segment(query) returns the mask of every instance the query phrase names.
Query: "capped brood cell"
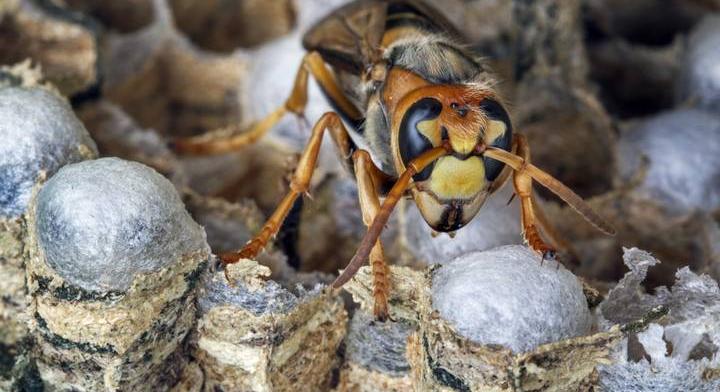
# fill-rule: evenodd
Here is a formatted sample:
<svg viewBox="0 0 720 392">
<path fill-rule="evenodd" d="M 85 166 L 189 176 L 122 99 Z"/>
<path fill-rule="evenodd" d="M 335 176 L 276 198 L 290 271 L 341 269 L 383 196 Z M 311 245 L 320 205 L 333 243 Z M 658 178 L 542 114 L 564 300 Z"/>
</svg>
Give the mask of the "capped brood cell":
<svg viewBox="0 0 720 392">
<path fill-rule="evenodd" d="M 35 354 L 41 379 L 47 387 L 76 389 L 154 390 L 167 388 L 175 384 L 187 360 L 185 339 L 195 322 L 195 288 L 201 272 L 206 268 L 210 252 L 203 229 L 191 219 L 171 183 L 147 166 L 114 158 L 104 158 L 66 166 L 50 179 L 38 194 L 29 212 L 29 256 L 27 278 L 33 301 L 29 309 L 33 334 L 36 341 Z"/>
<path fill-rule="evenodd" d="M 428 267 L 425 272 L 391 266 L 390 316 L 397 322 L 417 325 L 417 329 L 407 336 L 398 338 L 395 344 L 405 347 L 412 385 L 419 390 L 487 390 L 510 391 L 520 388 L 527 391 L 552 391 L 585 390 L 597 384 L 597 365 L 607 361 L 611 349 L 619 343 L 623 335 L 619 326 L 613 326 L 605 332 L 596 332 L 589 307 L 598 301 L 574 275 L 552 260 L 541 264 L 539 257 L 523 246 L 513 245 L 467 254 L 447 264 Z M 346 288 L 360 304 L 359 312 L 371 313 L 373 304 L 371 271 L 364 266 Z M 378 368 L 377 357 L 372 365 L 365 364 L 365 369 Z M 343 390 L 360 388 L 361 380 Z M 384 371 L 383 379 L 392 381 L 392 374 Z M 364 343 L 372 346 L 376 341 Z"/>
<path fill-rule="evenodd" d="M 0 198 L 0 292 L 2 296 L 0 303 L 0 345 L 3 349 L 0 357 L 4 363 L 23 363 L 28 333 L 26 308 L 28 300 L 25 278 L 25 247 L 26 231 L 25 216 L 31 196 L 45 179 L 53 175 L 63 165 L 95 157 L 97 153 L 95 144 L 64 98 L 52 86 L 39 84 L 40 73 L 29 67 L 29 63 L 23 63 L 11 68 L 0 68 L 0 141 Z M 23 365 L 16 365 L 17 370 L 10 374 L 0 373 L 0 389 L 11 388 L 6 384 L 21 376 Z"/>
</svg>

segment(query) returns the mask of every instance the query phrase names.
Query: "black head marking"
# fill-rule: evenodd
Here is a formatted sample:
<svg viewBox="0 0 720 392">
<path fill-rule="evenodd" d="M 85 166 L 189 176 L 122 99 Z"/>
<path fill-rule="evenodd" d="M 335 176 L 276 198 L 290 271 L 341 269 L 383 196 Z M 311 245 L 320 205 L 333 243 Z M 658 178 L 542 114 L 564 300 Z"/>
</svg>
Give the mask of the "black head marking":
<svg viewBox="0 0 720 392">
<path fill-rule="evenodd" d="M 500 148 L 509 152 L 512 147 L 512 125 L 508 113 L 498 101 L 486 97 L 480 104 L 480 108 L 490 120 L 500 121 L 505 124 L 505 132 L 489 144 L 489 146 Z M 484 157 L 485 174 L 488 181 L 493 181 L 497 178 L 504 167 L 503 163 L 491 158 Z"/>
<path fill-rule="evenodd" d="M 442 110 L 442 104 L 437 100 L 433 98 L 423 98 L 412 105 L 405 113 L 401 122 L 398 139 L 400 154 L 403 163 L 407 165 L 410 161 L 429 149 L 434 148 L 431 142 L 426 136 L 421 133 L 417 127 L 420 122 L 437 118 Z M 422 181 L 428 178 L 435 164 L 431 164 L 412 178 L 416 181 Z"/>
</svg>

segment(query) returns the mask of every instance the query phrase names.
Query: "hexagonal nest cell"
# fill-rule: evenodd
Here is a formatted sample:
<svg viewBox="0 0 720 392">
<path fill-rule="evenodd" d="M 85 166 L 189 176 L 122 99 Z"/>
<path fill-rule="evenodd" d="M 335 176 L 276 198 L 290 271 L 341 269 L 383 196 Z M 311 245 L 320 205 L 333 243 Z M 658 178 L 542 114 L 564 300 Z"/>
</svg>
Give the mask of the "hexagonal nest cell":
<svg viewBox="0 0 720 392">
<path fill-rule="evenodd" d="M 198 46 L 207 50 L 221 52 L 230 52 L 239 48 L 251 48 L 289 33 L 295 25 L 295 3 L 289 0 L 267 1 L 256 0 L 246 1 L 227 1 L 217 0 L 202 2 L 190 0 L 171 0 L 170 4 L 178 29 Z"/>
</svg>

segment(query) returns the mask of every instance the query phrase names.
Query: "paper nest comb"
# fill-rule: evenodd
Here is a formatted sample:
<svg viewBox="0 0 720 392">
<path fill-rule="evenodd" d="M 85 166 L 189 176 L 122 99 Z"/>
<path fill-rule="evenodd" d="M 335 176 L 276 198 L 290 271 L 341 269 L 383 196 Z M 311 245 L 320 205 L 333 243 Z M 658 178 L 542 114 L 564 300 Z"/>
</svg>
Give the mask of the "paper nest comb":
<svg viewBox="0 0 720 392">
<path fill-rule="evenodd" d="M 574 274 L 589 278 L 582 284 L 567 270 L 537 265 L 535 256 L 498 246 L 520 242 L 515 204 L 505 207 L 511 192 L 498 194 L 463 233 L 432 238 L 411 204 L 401 205 L 383 236 L 392 269 L 391 323 L 376 323 L 372 318 L 371 278 L 366 268 L 346 287 L 360 306 L 356 308 L 324 288 L 352 254 L 364 232 L 353 183 L 343 173 L 331 145 L 324 146 L 310 199 L 303 206 L 294 251 L 282 237 L 256 260 L 227 267 L 236 285 L 229 286 L 212 255 L 239 247 L 257 230 L 287 188 L 286 177 L 309 134 L 307 126 L 288 115 L 265 139 L 243 151 L 215 157 L 179 157 L 166 143 L 174 137 L 195 135 L 226 125 L 231 133 L 270 112 L 285 99 L 303 52 L 300 41 L 303 29 L 346 0 L 249 1 L 135 0 L 123 2 L 9 0 L 0 2 L 0 96 L 0 137 L 29 145 L 0 145 L 0 378 L 0 389 L 172 390 L 177 391 L 242 390 L 264 391 L 489 390 L 505 391 L 644 390 L 650 385 L 667 390 L 720 390 L 718 315 L 720 266 L 718 211 L 718 123 L 718 55 L 710 49 L 720 38 L 717 15 L 703 18 L 718 2 L 637 1 L 594 0 L 583 6 L 573 1 L 502 2 L 446 0 L 441 11 L 490 58 L 503 82 L 499 87 L 512 103 L 514 125 L 529 136 L 534 162 L 560 178 L 618 226 L 619 235 L 612 239 L 598 236 L 566 208 L 540 198 L 563 237 L 575 245 L 581 264 Z M 102 212 L 89 218 L 70 207 L 91 211 L 90 202 L 51 180 L 57 176 L 79 192 L 107 177 L 114 183 L 84 196 L 125 189 L 113 198 L 93 197 Z M 330 107 L 313 84 L 306 116 L 310 124 Z M 145 200 L 146 217 L 133 215 L 132 201 Z M 503 330 L 472 323 L 495 317 Z M 618 251 L 629 243 L 652 252 L 652 256 L 636 249 Z M 537 292 L 542 282 L 556 285 L 552 292 Z M 686 137 L 672 139 L 679 125 L 686 129 Z M 487 289 L 497 275 L 503 290 Z M 100 174 L 82 177 L 92 165 Z M 643 288 L 666 285 L 650 295 Z M 289 265 L 303 260 L 299 273 Z M 690 158 L 679 150 L 699 152 Z"/>
</svg>

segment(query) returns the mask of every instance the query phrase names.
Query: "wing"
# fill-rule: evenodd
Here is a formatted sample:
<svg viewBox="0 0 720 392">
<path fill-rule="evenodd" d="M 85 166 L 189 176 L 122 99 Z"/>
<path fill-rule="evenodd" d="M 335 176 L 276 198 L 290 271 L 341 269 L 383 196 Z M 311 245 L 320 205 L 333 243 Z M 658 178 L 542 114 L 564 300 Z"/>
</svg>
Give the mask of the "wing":
<svg viewBox="0 0 720 392">
<path fill-rule="evenodd" d="M 303 45 L 307 51 L 318 51 L 325 61 L 335 68 L 355 74 L 359 74 L 376 59 L 372 48 L 378 48 L 384 32 L 387 8 L 387 3 L 383 1 L 355 1 L 336 10 L 315 24 L 303 37 Z"/>
<path fill-rule="evenodd" d="M 356 74 L 363 72 L 366 67 L 380 60 L 380 44 L 386 29 L 403 24 L 411 24 L 420 29 L 430 32 L 439 32 L 460 36 L 454 27 L 438 12 L 428 5 L 418 0 L 359 0 L 339 8 L 315 24 L 303 37 L 303 45 L 307 51 L 318 51 L 325 61 L 336 69 Z"/>
</svg>

